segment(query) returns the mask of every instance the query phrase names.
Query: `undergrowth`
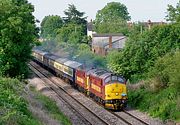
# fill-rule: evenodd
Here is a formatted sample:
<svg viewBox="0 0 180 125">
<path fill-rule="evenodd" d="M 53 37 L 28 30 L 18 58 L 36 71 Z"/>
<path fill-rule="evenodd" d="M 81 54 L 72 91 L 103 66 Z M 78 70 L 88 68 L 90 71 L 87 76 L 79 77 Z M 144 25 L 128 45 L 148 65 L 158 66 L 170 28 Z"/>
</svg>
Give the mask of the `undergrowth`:
<svg viewBox="0 0 180 125">
<path fill-rule="evenodd" d="M 28 104 L 22 96 L 21 96 L 23 92 L 23 88 L 24 88 L 23 84 L 16 79 L 4 78 L 0 77 L 0 124 L 5 125 L 40 125 L 40 122 L 34 117 L 28 109 Z"/>
<path fill-rule="evenodd" d="M 155 65 L 151 70 L 149 73 L 149 78 L 144 85 L 135 90 L 129 90 L 129 103 L 130 105 L 139 109 L 142 111 L 148 112 L 151 116 L 155 117 L 159 117 L 163 120 L 165 120 L 169 119 L 174 120 L 178 122 L 180 122 L 180 51 L 176 51 L 176 52 L 169 53 L 163 57 L 158 59 L 155 64 Z"/>
</svg>

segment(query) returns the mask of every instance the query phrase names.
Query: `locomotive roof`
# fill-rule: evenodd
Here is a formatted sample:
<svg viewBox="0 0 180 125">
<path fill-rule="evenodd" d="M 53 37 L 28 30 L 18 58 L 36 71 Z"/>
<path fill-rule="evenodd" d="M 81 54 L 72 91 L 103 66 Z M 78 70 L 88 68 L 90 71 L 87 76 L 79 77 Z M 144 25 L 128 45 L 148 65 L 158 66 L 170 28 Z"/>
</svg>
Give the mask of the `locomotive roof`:
<svg viewBox="0 0 180 125">
<path fill-rule="evenodd" d="M 91 69 L 93 70 L 89 70 L 87 73 L 88 76 L 90 74 L 96 76 L 102 79 L 104 79 L 110 75 L 112 74 L 112 73 L 103 69 Z"/>
<path fill-rule="evenodd" d="M 82 64 L 78 62 L 74 61 L 69 61 L 71 60 L 67 61 L 63 64 L 72 68 L 76 68 L 75 69 L 81 66 Z"/>
</svg>

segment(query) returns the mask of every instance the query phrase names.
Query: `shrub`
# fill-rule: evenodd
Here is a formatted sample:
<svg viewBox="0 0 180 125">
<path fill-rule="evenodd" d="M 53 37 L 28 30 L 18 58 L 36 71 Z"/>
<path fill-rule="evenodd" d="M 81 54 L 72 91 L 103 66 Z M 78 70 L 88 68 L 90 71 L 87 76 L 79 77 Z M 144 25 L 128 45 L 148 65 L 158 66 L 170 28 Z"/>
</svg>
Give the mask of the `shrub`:
<svg viewBox="0 0 180 125">
<path fill-rule="evenodd" d="M 0 112 L 2 113 L 0 119 L 0 124 L 5 124 L 22 125 L 36 125 L 40 124 L 32 115 L 29 111 L 27 107 L 27 103 L 23 98 L 23 97 L 19 95 L 22 95 L 23 85 L 16 79 L 4 78 L 0 77 Z"/>
</svg>

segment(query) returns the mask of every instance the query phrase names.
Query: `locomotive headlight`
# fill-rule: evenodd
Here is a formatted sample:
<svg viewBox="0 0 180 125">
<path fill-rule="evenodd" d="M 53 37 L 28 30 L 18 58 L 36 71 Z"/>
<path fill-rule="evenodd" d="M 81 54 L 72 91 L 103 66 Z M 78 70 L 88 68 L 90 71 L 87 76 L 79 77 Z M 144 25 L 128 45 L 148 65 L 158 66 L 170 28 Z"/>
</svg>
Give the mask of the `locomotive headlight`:
<svg viewBox="0 0 180 125">
<path fill-rule="evenodd" d="M 122 93 L 121 95 L 123 96 L 123 97 L 127 95 L 127 94 Z"/>
<path fill-rule="evenodd" d="M 116 93 L 116 96 L 120 95 L 118 94 L 120 93 Z"/>
</svg>

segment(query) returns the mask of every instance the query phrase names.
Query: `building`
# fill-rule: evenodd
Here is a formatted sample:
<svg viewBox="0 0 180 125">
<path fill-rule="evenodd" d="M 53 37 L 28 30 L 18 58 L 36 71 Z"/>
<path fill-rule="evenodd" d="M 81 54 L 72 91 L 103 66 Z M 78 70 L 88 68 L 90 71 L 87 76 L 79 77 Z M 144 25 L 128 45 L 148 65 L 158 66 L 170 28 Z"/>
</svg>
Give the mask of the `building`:
<svg viewBox="0 0 180 125">
<path fill-rule="evenodd" d="M 153 22 L 150 20 L 146 21 L 148 22 L 128 22 L 129 29 L 130 28 L 134 26 L 132 25 L 139 24 L 143 26 L 148 29 L 150 29 L 154 26 L 160 25 L 164 25 L 168 23 L 162 22 Z"/>
<path fill-rule="evenodd" d="M 125 46 L 125 42 L 127 38 L 127 37 L 121 34 L 93 34 L 92 37 L 92 51 L 97 54 L 102 56 L 106 56 L 107 55 L 109 51 L 114 50 L 120 50 Z"/>
<path fill-rule="evenodd" d="M 95 34 L 97 33 L 95 32 L 94 32 L 94 28 L 92 20 L 91 21 L 87 23 L 87 36 L 92 38 L 94 33 Z"/>
</svg>

